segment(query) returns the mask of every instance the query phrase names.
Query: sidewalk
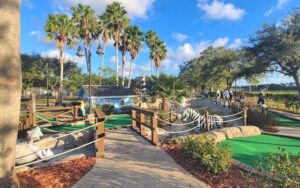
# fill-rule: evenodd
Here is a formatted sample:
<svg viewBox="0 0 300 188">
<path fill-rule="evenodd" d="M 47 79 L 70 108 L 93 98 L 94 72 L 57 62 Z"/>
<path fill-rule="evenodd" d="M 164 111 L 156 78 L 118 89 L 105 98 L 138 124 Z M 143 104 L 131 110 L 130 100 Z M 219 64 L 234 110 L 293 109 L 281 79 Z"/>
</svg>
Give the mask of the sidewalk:
<svg viewBox="0 0 300 188">
<path fill-rule="evenodd" d="M 300 122 L 300 114 L 295 114 L 287 112 L 277 110 L 273 109 L 269 109 L 269 111 L 277 113 L 281 115 L 292 119 L 299 120 Z"/>
<path fill-rule="evenodd" d="M 155 147 L 132 131 L 129 127 L 126 129 L 122 129 L 107 131 L 107 135 L 105 141 L 105 158 L 99 158 L 93 168 L 80 180 L 72 187 L 77 188 L 86 187 L 113 188 L 117 187 L 136 188 L 168 188 L 179 187 L 177 188 L 195 187 L 199 188 L 204 187 L 208 187 L 206 184 L 197 179 L 187 172 L 181 167 L 175 163 L 173 159 L 164 151 L 158 147 Z"/>
</svg>

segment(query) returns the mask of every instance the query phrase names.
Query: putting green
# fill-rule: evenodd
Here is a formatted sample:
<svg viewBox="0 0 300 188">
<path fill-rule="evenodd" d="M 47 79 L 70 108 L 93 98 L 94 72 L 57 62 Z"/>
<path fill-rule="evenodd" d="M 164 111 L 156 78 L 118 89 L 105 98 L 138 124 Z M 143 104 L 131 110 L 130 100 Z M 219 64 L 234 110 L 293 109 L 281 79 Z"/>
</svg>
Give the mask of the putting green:
<svg viewBox="0 0 300 188">
<path fill-rule="evenodd" d="M 104 123 L 105 128 L 114 128 L 126 126 L 131 124 L 131 116 L 129 115 L 111 115 L 113 116 L 108 116 L 108 118 L 107 122 Z M 61 132 L 68 131 L 74 131 L 79 130 L 85 127 L 92 125 L 91 123 L 87 123 L 85 124 L 77 125 L 75 126 L 67 125 L 55 126 L 46 128 L 52 130 L 57 131 L 63 131 Z"/>
<path fill-rule="evenodd" d="M 275 122 L 276 124 L 280 126 L 292 127 L 296 127 L 300 128 L 300 121 L 298 120 L 297 120 L 290 118 L 286 117 L 276 113 L 272 113 L 273 118 L 274 116 Z"/>
<path fill-rule="evenodd" d="M 231 139 L 226 140 L 221 142 L 221 144 L 228 144 L 232 151 L 233 158 L 241 162 L 249 165 L 255 168 L 259 162 L 261 156 L 265 156 L 273 152 L 278 152 L 278 147 L 285 148 L 287 152 L 293 155 L 300 153 L 300 139 L 287 137 L 278 136 L 262 134 L 262 135 L 246 137 L 242 137 Z"/>
</svg>

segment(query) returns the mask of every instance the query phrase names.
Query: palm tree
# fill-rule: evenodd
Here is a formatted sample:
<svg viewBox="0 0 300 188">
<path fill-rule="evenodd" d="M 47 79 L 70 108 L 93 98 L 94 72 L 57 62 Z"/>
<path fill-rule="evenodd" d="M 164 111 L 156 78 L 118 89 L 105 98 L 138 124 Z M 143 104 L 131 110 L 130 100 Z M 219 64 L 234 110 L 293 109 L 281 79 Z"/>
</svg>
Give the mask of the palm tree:
<svg viewBox="0 0 300 188">
<path fill-rule="evenodd" d="M 120 38 L 122 32 L 128 25 L 130 21 L 130 20 L 127 16 L 127 12 L 120 2 L 116 2 L 116 1 L 108 5 L 107 6 L 105 12 L 104 11 L 103 15 L 105 18 L 104 22 L 107 27 L 112 33 L 113 38 L 115 42 L 116 52 L 116 85 L 119 85 L 118 76 L 118 52 L 119 48 Z"/>
<path fill-rule="evenodd" d="M 127 35 L 126 30 L 122 35 L 120 38 L 120 42 L 119 49 L 121 51 L 122 55 L 122 81 L 121 85 L 124 86 L 125 84 L 125 72 L 126 58 L 126 54 L 128 46 Z M 126 29 L 127 29 L 126 27 L 125 31 Z"/>
<path fill-rule="evenodd" d="M 78 37 L 84 41 L 85 53 L 85 54 L 87 65 L 89 76 L 89 113 L 93 112 L 92 111 L 91 98 L 91 42 L 96 38 L 98 31 L 97 31 L 99 27 L 94 10 L 90 8 L 92 7 L 86 5 L 78 4 L 77 6 L 73 6 L 72 5 L 71 10 L 73 13 L 72 21 L 75 26 L 76 27 L 74 27 L 77 32 L 74 37 Z"/>
<path fill-rule="evenodd" d="M 159 40 L 160 41 L 157 41 L 155 45 L 153 47 L 152 52 L 151 50 L 150 55 L 151 59 L 153 59 L 155 63 L 156 69 L 156 79 L 158 79 L 158 70 L 160 66 L 161 61 L 165 59 L 167 54 L 167 49 L 165 43 L 163 41 Z"/>
<path fill-rule="evenodd" d="M 100 72 L 100 85 L 102 85 L 102 81 L 104 66 L 104 59 L 106 47 L 106 45 L 111 37 L 111 33 L 109 29 L 105 23 L 105 21 L 103 21 L 107 18 L 103 17 L 106 15 L 103 15 L 99 16 L 99 25 L 100 33 L 103 43 L 103 52 L 101 65 Z"/>
<path fill-rule="evenodd" d="M 60 89 L 56 104 L 61 104 L 63 99 L 62 98 L 63 87 L 64 61 L 64 49 L 66 43 L 70 47 L 74 44 L 71 39 L 73 34 L 72 23 L 67 14 L 49 14 L 45 26 L 46 36 L 48 40 L 52 40 L 54 39 L 56 46 L 59 51 L 60 69 Z"/>
<path fill-rule="evenodd" d="M 146 32 L 145 36 L 145 40 L 147 45 L 150 50 L 151 51 L 156 43 L 158 40 L 159 42 L 159 39 L 156 32 L 152 30 L 148 30 L 150 31 Z M 153 72 L 153 60 L 150 56 L 151 76 Z"/>
<path fill-rule="evenodd" d="M 0 8 L 1 15 L 0 24 L 1 41 L 0 46 L 0 119 L 0 147 L 1 145 L 0 154 L 1 158 L 0 163 L 0 185 L 5 188 L 14 187 L 19 187 L 14 168 L 16 156 L 16 143 L 20 112 L 21 90 L 21 73 L 20 50 L 20 0 L 2 0 Z"/>
<path fill-rule="evenodd" d="M 131 56 L 131 60 L 129 74 L 128 83 L 128 87 L 130 87 L 131 83 L 132 68 L 134 60 L 135 60 L 142 47 L 142 42 L 144 38 L 143 37 L 143 32 L 141 32 L 138 26 L 129 26 L 125 31 L 125 32 L 127 36 L 128 47 L 128 51 L 129 51 Z"/>
</svg>

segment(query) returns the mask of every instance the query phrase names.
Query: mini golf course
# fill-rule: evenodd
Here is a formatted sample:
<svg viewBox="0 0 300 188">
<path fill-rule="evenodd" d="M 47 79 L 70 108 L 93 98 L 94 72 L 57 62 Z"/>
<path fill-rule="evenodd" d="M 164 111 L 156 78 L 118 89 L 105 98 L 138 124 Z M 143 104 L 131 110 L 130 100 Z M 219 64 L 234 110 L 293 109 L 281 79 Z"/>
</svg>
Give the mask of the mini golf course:
<svg viewBox="0 0 300 188">
<path fill-rule="evenodd" d="M 104 124 L 105 128 L 114 128 L 123 127 L 131 124 L 132 120 L 130 115 L 113 115 L 106 118 L 108 119 Z M 79 130 L 85 127 L 92 125 L 91 123 L 85 123 L 87 124 L 73 125 L 75 126 L 68 125 L 64 125 L 49 127 L 46 128 L 48 129 L 59 132 L 74 131 Z"/>
<path fill-rule="evenodd" d="M 221 142 L 222 145 L 225 144 L 229 145 L 232 151 L 232 154 L 234 159 L 251 166 L 256 167 L 259 162 L 261 156 L 265 156 L 273 152 L 278 152 L 278 148 L 285 148 L 287 152 L 293 155 L 297 155 L 300 151 L 300 139 L 288 137 L 270 135 L 262 134 L 262 135 L 246 137 L 242 137 L 225 140 Z"/>
<path fill-rule="evenodd" d="M 300 128 L 300 121 L 298 120 L 283 116 L 277 113 L 272 113 L 271 115 L 273 116 L 275 121 L 276 125 L 280 126 L 291 127 L 295 127 Z"/>
</svg>

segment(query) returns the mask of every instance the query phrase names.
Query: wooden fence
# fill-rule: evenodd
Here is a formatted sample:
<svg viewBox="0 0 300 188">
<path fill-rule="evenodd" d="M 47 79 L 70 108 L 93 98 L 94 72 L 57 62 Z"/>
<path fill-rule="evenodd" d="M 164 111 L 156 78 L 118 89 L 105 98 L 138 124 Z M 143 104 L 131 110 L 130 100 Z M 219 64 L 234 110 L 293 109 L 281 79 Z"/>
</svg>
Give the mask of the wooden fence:
<svg viewBox="0 0 300 188">
<path fill-rule="evenodd" d="M 64 118 L 68 120 L 75 121 L 79 119 L 78 113 L 79 107 L 77 106 L 66 107 L 60 106 L 37 106 L 36 104 L 36 100 L 34 95 L 33 94 L 31 98 L 22 99 L 22 102 L 25 103 L 25 117 L 20 121 L 18 129 L 20 131 L 30 129 L 34 127 L 39 123 L 46 122 L 45 118 L 46 119 L 53 118 Z M 35 117 L 38 115 L 40 116 L 44 119 L 39 119 L 39 120 Z"/>
<path fill-rule="evenodd" d="M 134 130 L 149 141 L 154 145 L 158 145 L 159 144 L 158 137 L 158 133 L 157 112 L 145 109 L 140 108 L 137 106 L 133 106 L 131 107 L 132 113 L 132 129 Z M 151 136 L 149 140 L 149 138 L 145 136 L 145 127 L 149 128 L 151 132 Z M 145 117 L 148 117 L 148 124 L 145 120 Z"/>
</svg>

